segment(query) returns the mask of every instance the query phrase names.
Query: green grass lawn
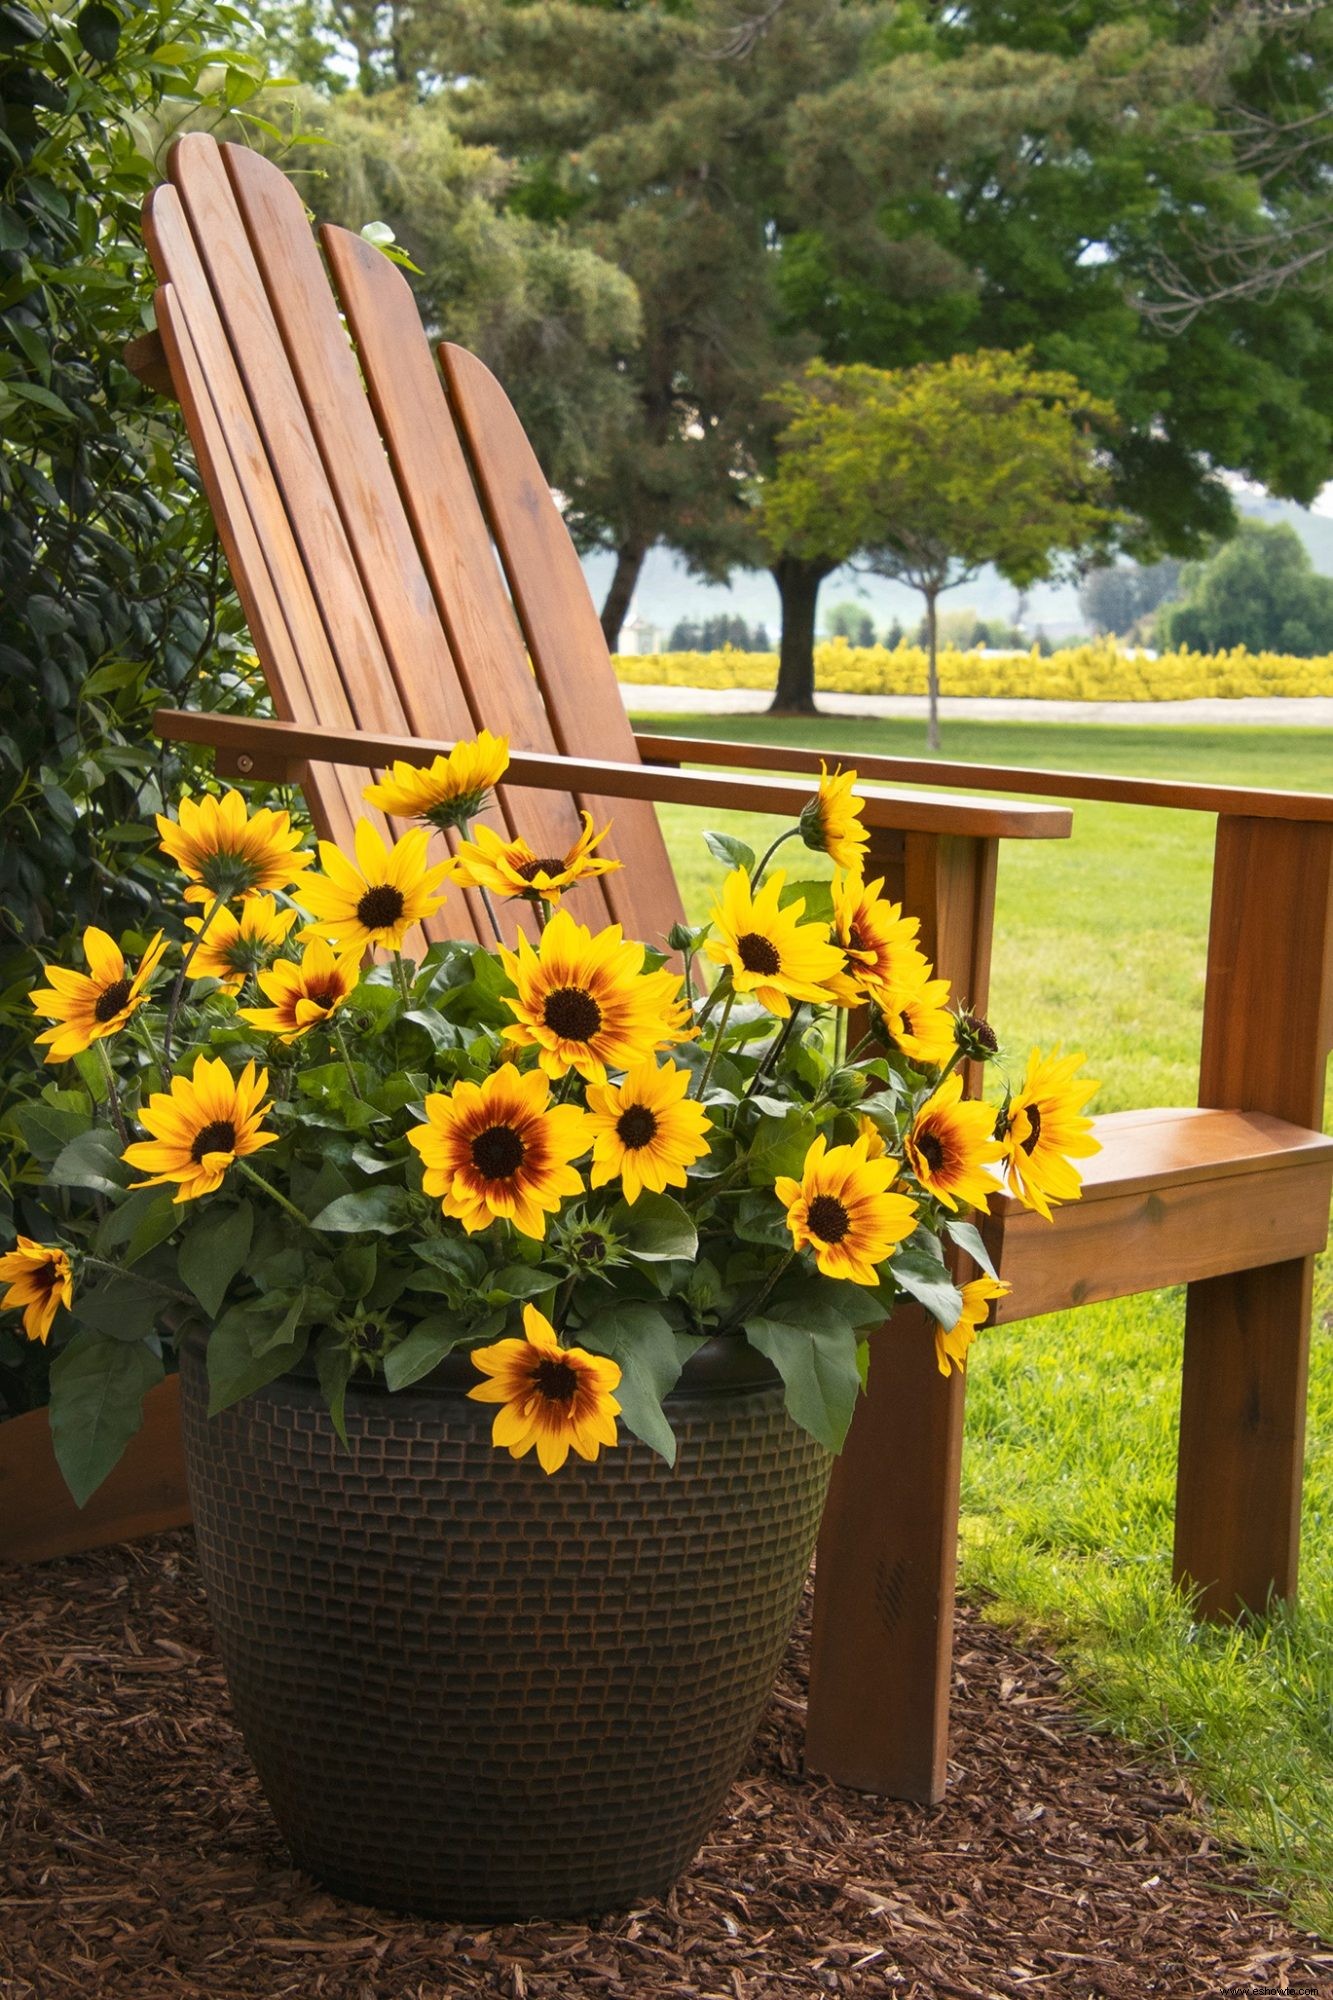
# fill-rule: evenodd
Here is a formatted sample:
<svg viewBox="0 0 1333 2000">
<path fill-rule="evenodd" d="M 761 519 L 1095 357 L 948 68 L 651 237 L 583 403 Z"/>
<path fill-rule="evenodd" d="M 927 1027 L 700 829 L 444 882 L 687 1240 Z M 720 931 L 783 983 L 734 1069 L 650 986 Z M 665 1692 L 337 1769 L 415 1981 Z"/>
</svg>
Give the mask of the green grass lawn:
<svg viewBox="0 0 1333 2000">
<path fill-rule="evenodd" d="M 1085 1711 L 1097 1721 L 1180 1762 L 1209 1804 L 1219 1833 L 1249 1848 L 1270 1880 L 1289 1891 L 1297 1916 L 1333 1936 L 1333 1259 L 1325 1257 L 1316 1296 L 1299 1608 L 1242 1631 L 1196 1625 L 1170 1585 L 1170 1557 L 1183 1292 L 1112 1302 L 983 1334 L 971 1364 L 964 1478 L 962 1582 L 996 1593 L 998 1615 L 1052 1637 L 1071 1668 Z M 1072 841 L 1002 845 L 990 1018 L 1021 1056 L 1031 1040 L 1082 1048 L 1103 1084 L 1094 1108 L 1195 1101 L 1213 822 L 1207 815 L 1077 803 Z M 949 759 L 1333 791 L 1333 749 L 1317 731 L 946 723 Z M 919 723 L 826 718 L 815 724 L 680 716 L 653 721 L 662 732 L 795 742 L 842 753 L 921 755 Z M 717 816 L 668 807 L 665 826 L 689 908 L 702 914 L 717 871 L 697 833 Z M 725 824 L 758 842 L 771 822 L 735 814 Z"/>
</svg>

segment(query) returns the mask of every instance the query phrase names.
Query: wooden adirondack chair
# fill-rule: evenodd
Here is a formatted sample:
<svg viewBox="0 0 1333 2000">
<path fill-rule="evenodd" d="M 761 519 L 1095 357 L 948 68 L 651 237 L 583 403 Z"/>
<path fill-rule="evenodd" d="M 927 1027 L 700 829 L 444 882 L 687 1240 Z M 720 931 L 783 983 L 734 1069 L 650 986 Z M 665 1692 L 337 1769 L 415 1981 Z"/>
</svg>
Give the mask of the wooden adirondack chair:
<svg viewBox="0 0 1333 2000">
<path fill-rule="evenodd" d="M 179 398 L 279 718 L 276 723 L 172 711 L 157 717 L 164 736 L 215 746 L 220 775 L 300 781 L 320 831 L 345 843 L 359 815 L 366 772 L 399 757 L 424 762 L 482 725 L 508 732 L 517 749 L 496 812 L 541 852 L 561 853 L 576 836 L 580 806 L 607 820 L 624 870 L 580 888 L 579 917 L 660 941 L 682 908 L 651 800 L 791 814 L 810 786 L 770 770 L 812 772 L 819 760 L 800 750 L 634 736 L 578 561 L 528 442 L 502 390 L 479 360 L 446 342 L 437 369 L 402 274 L 356 235 L 326 227 L 315 244 L 300 198 L 275 165 L 195 134 L 180 141 L 146 209 L 146 234 L 158 278 L 157 335 L 133 344 L 130 361 L 145 382 Z M 1220 1611 L 1294 1589 L 1311 1259 L 1326 1237 L 1333 1144 L 1319 1135 L 1323 1066 L 1333 1028 L 1333 801 L 858 758 L 863 777 L 1142 800 L 1220 812 L 1202 1088 L 1203 1111 L 1131 1113 L 1098 1121 L 1106 1151 L 1091 1166 L 1085 1200 L 1049 1225 L 1000 1201 L 992 1228 L 1014 1290 L 1007 1317 L 1189 1280 L 1176 1564 Z M 944 1787 L 963 1377 L 940 1378 L 923 1315 L 903 1310 L 877 1338 L 872 1383 L 840 1463 L 819 1549 L 808 1752 L 813 1767 L 855 1785 L 925 1801 Z M 1062 838 L 1071 824 L 1065 808 L 897 790 L 865 792 L 871 867 L 922 921 L 922 943 L 961 1000 L 985 1008 L 998 847 L 1002 838 Z M 487 937 L 483 914 L 455 891 L 431 932 Z"/>
</svg>

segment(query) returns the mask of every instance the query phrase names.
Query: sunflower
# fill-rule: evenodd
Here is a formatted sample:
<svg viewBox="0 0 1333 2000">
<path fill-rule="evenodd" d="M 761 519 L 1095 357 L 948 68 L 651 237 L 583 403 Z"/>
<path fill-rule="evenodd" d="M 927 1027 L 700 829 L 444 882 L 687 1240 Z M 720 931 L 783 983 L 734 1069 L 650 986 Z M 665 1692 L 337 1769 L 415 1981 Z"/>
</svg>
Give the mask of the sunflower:
<svg viewBox="0 0 1333 2000">
<path fill-rule="evenodd" d="M 398 951 L 409 928 L 433 914 L 445 899 L 433 893 L 452 868 L 451 860 L 427 866 L 428 829 L 416 828 L 403 835 L 390 850 L 369 820 L 361 819 L 355 831 L 355 850 L 360 872 L 330 841 L 318 843 L 323 874 L 309 878 L 301 884 L 300 899 L 317 920 L 310 928 L 311 934 L 337 940 L 344 947 L 378 945 Z"/>
<path fill-rule="evenodd" d="M 539 1069 L 524 1075 L 508 1062 L 479 1084 L 461 1080 L 449 1094 L 432 1093 L 425 1098 L 426 1123 L 410 1129 L 407 1136 L 423 1161 L 425 1192 L 441 1198 L 443 1213 L 459 1220 L 470 1234 L 485 1228 L 497 1217 L 509 1219 L 520 1232 L 535 1239 L 545 1236 L 546 1216 L 557 1211 L 564 1196 L 582 1192 L 583 1180 L 570 1163 L 588 1150 L 587 1114 L 577 1105 L 549 1105 L 549 1078 Z"/>
<path fill-rule="evenodd" d="M 799 819 L 799 830 L 806 846 L 815 851 L 828 853 L 837 867 L 859 871 L 869 836 L 860 823 L 862 803 L 851 794 L 857 777 L 855 770 L 843 773 L 840 766 L 830 775 L 821 758 L 821 776 L 818 794 L 803 810 Z"/>
<path fill-rule="evenodd" d="M 504 1030 L 505 1038 L 521 1045 L 538 1045 L 540 1066 L 554 1079 L 574 1068 L 590 1083 L 604 1083 L 608 1067 L 628 1069 L 644 1061 L 673 1032 L 672 1020 L 680 989 L 680 976 L 666 971 L 643 973 L 644 946 L 624 939 L 619 925 L 608 926 L 595 936 L 560 909 L 546 926 L 536 949 L 522 936 L 516 952 L 500 947 L 499 955 L 517 993 L 505 1001 L 518 1018 Z"/>
<path fill-rule="evenodd" d="M 668 1186 L 685 1187 L 688 1167 L 708 1153 L 710 1121 L 702 1106 L 687 1097 L 691 1074 L 670 1062 L 660 1067 L 647 1061 L 632 1068 L 620 1086 L 594 1084 L 588 1089 L 589 1130 L 594 1136 L 590 1185 L 596 1189 L 619 1176 L 626 1201 L 632 1205 L 642 1190 L 663 1194 Z"/>
<path fill-rule="evenodd" d="M 521 836 L 506 840 L 485 825 L 475 827 L 473 843 L 460 845 L 454 858 L 458 881 L 508 897 L 521 896 L 553 902 L 577 882 L 623 867 L 620 861 L 591 852 L 610 832 L 610 823 L 594 835 L 591 815 L 582 813 L 583 829 L 576 843 L 563 855 L 538 856 Z"/>
<path fill-rule="evenodd" d="M 952 1362 L 965 1372 L 967 1353 L 974 1340 L 980 1324 L 987 1318 L 991 1302 L 1007 1295 L 1012 1289 L 1010 1285 L 987 1276 L 982 1276 L 963 1285 L 961 1289 L 962 1311 L 954 1326 L 946 1328 L 941 1322 L 935 1322 L 935 1346 L 939 1371 L 946 1377 L 952 1373 Z"/>
<path fill-rule="evenodd" d="M 290 1043 L 314 1026 L 327 1022 L 357 986 L 364 949 L 356 944 L 337 956 L 325 939 L 313 936 L 305 947 L 299 964 L 283 959 L 256 976 L 261 992 L 274 1004 L 269 1007 L 242 1007 L 238 1011 L 242 1018 Z"/>
<path fill-rule="evenodd" d="M 995 1181 L 983 1169 L 1001 1157 L 1002 1149 L 994 1138 L 995 1108 L 987 1103 L 962 1100 L 963 1079 L 957 1072 L 944 1080 L 919 1110 L 904 1142 L 907 1163 L 923 1189 L 946 1207 L 956 1210 L 962 1201 L 984 1211 L 988 1209 L 988 1197 L 995 1192 Z"/>
<path fill-rule="evenodd" d="M 779 907 L 786 874 L 774 870 L 756 895 L 752 892 L 748 873 L 742 867 L 727 875 L 720 900 L 709 913 L 721 936 L 707 941 L 703 949 L 715 962 L 730 969 L 736 993 L 752 996 L 771 1013 L 784 1019 L 790 1015 L 790 1001 L 828 1002 L 830 984 L 842 971 L 844 954 L 829 942 L 828 926 L 820 923 L 800 923 L 805 901 L 799 897 L 783 909 Z"/>
<path fill-rule="evenodd" d="M 426 820 L 440 830 L 466 825 L 490 803 L 489 795 L 509 765 L 509 740 L 483 729 L 475 740 L 457 742 L 449 753 L 438 756 L 428 768 L 396 761 L 387 778 L 363 789 L 364 799 L 388 815 Z"/>
<path fill-rule="evenodd" d="M 231 789 L 220 798 L 206 793 L 196 802 L 187 794 L 181 798 L 175 822 L 165 815 L 156 815 L 161 847 L 190 880 L 186 901 L 209 903 L 217 897 L 228 899 L 287 888 L 315 858 L 309 850 L 298 850 L 302 834 L 291 827 L 289 813 L 262 809 L 249 816 L 242 794 Z"/>
<path fill-rule="evenodd" d="M 800 1182 L 784 1175 L 775 1181 L 775 1192 L 787 1211 L 787 1224 L 796 1249 L 812 1247 L 819 1271 L 826 1276 L 875 1286 L 880 1280 L 875 1268 L 914 1230 L 918 1204 L 904 1194 L 888 1192 L 900 1166 L 897 1159 L 885 1156 L 870 1158 L 867 1138 L 826 1150 L 826 1135 L 820 1134 L 807 1151 Z"/>
<path fill-rule="evenodd" d="M 88 975 L 53 966 L 46 969 L 51 985 L 32 992 L 28 999 L 37 1012 L 58 1024 L 35 1037 L 39 1046 L 47 1044 L 46 1063 L 58 1063 L 71 1059 L 99 1040 L 120 1030 L 148 996 L 148 984 L 167 947 L 159 931 L 145 950 L 136 973 L 129 975 L 121 950 L 107 933 L 94 926 L 84 930 L 82 947 L 89 970 Z"/>
<path fill-rule="evenodd" d="M 918 946 L 919 919 L 904 917 L 901 906 L 882 897 L 883 877 L 867 884 L 858 873 L 838 871 L 832 880 L 833 919 L 832 936 L 845 957 L 841 974 L 829 983 L 830 990 L 841 1003 L 851 1005 L 864 998 L 884 1004 L 891 992 L 929 977 L 930 966 Z"/>
<path fill-rule="evenodd" d="M 932 977 L 932 968 L 925 962 L 923 976 L 886 993 L 879 1002 L 885 1028 L 892 1042 L 915 1064 L 929 1068 L 944 1068 L 953 1058 L 958 1047 L 955 1017 L 948 1011 L 950 981 Z"/>
<path fill-rule="evenodd" d="M 249 1062 L 238 1079 L 232 1076 L 223 1060 L 200 1055 L 195 1062 L 192 1078 L 173 1077 L 169 1093 L 155 1092 L 139 1116 L 151 1139 L 130 1144 L 122 1156 L 133 1167 L 154 1170 L 148 1179 L 130 1184 L 136 1188 L 177 1183 L 176 1204 L 216 1191 L 233 1162 L 275 1142 L 279 1135 L 260 1128 L 267 1105 L 261 1101 L 268 1087 L 268 1072 Z"/>
<path fill-rule="evenodd" d="M 1099 1085 L 1096 1081 L 1074 1076 L 1084 1057 L 1080 1052 L 1063 1058 L 1057 1048 L 1048 1058 L 1033 1048 L 1022 1085 L 1003 1110 L 994 1128 L 1003 1150 L 1004 1168 L 1011 1190 L 1023 1204 L 1049 1219 L 1051 1206 L 1080 1197 L 1081 1177 L 1070 1156 L 1090 1156 L 1100 1150 L 1100 1143 L 1091 1136 L 1091 1120 L 1080 1113 Z"/>
<path fill-rule="evenodd" d="M 269 965 L 298 918 L 295 908 L 279 911 L 272 896 L 255 894 L 242 901 L 239 917 L 226 907 L 217 910 L 189 960 L 192 978 L 220 980 L 224 991 L 235 997 L 248 977 Z M 205 917 L 187 917 L 185 926 L 196 933 L 202 933 Z"/>
<path fill-rule="evenodd" d="M 501 1404 L 493 1419 L 492 1442 L 518 1460 L 535 1445 L 542 1471 L 551 1474 L 563 1466 L 571 1446 L 584 1460 L 596 1460 L 601 1446 L 615 1446 L 620 1407 L 613 1394 L 621 1379 L 621 1368 L 611 1359 L 560 1344 L 552 1326 L 533 1305 L 523 1308 L 524 1338 L 511 1338 L 472 1352 L 472 1361 L 489 1379 L 468 1391 L 470 1399 Z"/>
<path fill-rule="evenodd" d="M 11 1287 L 0 1301 L 1 1308 L 23 1311 L 23 1329 L 29 1341 L 46 1343 L 57 1309 L 62 1305 L 68 1310 L 72 1302 L 72 1274 L 69 1256 L 63 1248 L 44 1245 L 19 1233 L 16 1249 L 0 1257 L 0 1282 Z"/>
</svg>

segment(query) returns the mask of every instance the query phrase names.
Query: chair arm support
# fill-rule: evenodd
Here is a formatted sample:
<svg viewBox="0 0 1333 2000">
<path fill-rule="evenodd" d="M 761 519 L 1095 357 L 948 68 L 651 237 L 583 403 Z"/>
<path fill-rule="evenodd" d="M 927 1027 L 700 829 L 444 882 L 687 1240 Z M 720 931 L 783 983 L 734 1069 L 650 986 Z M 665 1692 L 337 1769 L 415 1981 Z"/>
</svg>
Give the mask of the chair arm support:
<svg viewBox="0 0 1333 2000">
<path fill-rule="evenodd" d="M 768 771 L 819 772 L 822 762 L 853 761 L 861 781 L 981 786 L 989 790 L 1162 807 L 1319 823 L 1333 822 L 1333 794 L 1291 793 L 1216 785 L 1104 776 L 1099 774 L 941 761 L 937 759 L 886 757 L 855 752 L 831 753 L 783 744 L 680 737 L 636 730 L 635 738 L 645 759 L 657 765 L 703 764 Z"/>
<path fill-rule="evenodd" d="M 342 731 L 301 724 L 197 711 L 159 710 L 153 723 L 165 739 L 211 746 L 218 752 L 218 774 L 277 782 L 296 781 L 302 765 L 311 762 L 380 769 L 397 760 L 423 766 L 453 748 L 452 742 Z M 689 771 L 513 749 L 506 781 L 512 786 L 758 812 L 795 819 L 811 795 L 810 784 L 790 777 L 739 777 L 733 773 Z M 906 792 L 861 791 L 864 822 L 868 828 L 974 837 L 1065 838 L 1071 830 L 1071 813 L 1058 807 Z"/>
</svg>

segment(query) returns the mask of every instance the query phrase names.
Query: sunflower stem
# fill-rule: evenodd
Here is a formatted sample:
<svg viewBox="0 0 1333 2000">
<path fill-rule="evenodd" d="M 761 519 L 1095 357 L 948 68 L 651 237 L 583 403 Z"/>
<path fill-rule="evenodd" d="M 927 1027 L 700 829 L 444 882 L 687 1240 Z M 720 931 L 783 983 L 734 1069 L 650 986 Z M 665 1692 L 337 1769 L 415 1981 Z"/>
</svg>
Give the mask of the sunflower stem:
<svg viewBox="0 0 1333 2000">
<path fill-rule="evenodd" d="M 346 1069 L 353 1094 L 358 1100 L 362 1100 L 363 1094 L 357 1081 L 351 1057 L 346 1045 L 342 1025 L 331 1018 L 325 1022 L 332 1040 L 336 1046 Z"/>
<path fill-rule="evenodd" d="M 734 986 L 727 996 L 723 1012 L 717 1027 L 713 1043 L 704 1070 L 701 1075 L 698 1088 L 694 1094 L 699 1101 L 703 1100 L 717 1060 L 728 1021 L 736 999 Z"/>
<path fill-rule="evenodd" d="M 303 1228 L 311 1230 L 312 1226 L 309 1219 L 285 1196 L 242 1158 L 236 1158 L 235 1163 L 243 1175 L 273 1199 L 278 1206 L 301 1224 Z"/>
<path fill-rule="evenodd" d="M 137 1268 L 134 1272 L 134 1282 L 174 1300 L 196 1308 L 198 1303 L 191 1294 L 148 1276 Z M 82 1267 L 92 1266 L 122 1277 L 126 1275 L 126 1267 L 90 1253 L 79 1253 L 79 1262 Z"/>
<path fill-rule="evenodd" d="M 483 883 L 476 884 L 496 942 L 503 945 L 504 940 L 496 908 L 490 893 Z M 471 818 L 464 818 L 459 824 L 459 830 L 463 844 L 471 845 L 472 841 Z M 484 804 L 492 803 L 489 799 Z"/>
<path fill-rule="evenodd" d="M 119 1085 L 104 1038 L 99 1037 L 95 1044 L 108 1082 L 108 1107 L 123 1149 L 130 1143 L 128 1130 L 119 1101 Z"/>
<path fill-rule="evenodd" d="M 214 918 L 227 901 L 226 891 L 216 894 L 193 941 L 184 955 L 171 993 L 163 1029 L 162 1062 L 165 1076 L 169 1078 L 171 1071 L 171 1055 L 173 1036 L 177 1017 L 182 1000 L 185 981 L 195 955 L 203 941 Z"/>
<path fill-rule="evenodd" d="M 789 828 L 777 836 L 765 852 L 756 866 L 750 878 L 750 887 L 751 895 L 755 892 L 773 856 L 786 841 L 799 836 L 800 825 Z"/>
<path fill-rule="evenodd" d="M 759 1084 L 770 1070 L 775 1069 L 781 1053 L 792 1033 L 803 1004 L 797 1001 L 793 1006 L 783 1026 L 759 1060 L 755 1071 L 742 1097 L 741 1103 L 748 1101 L 755 1093 Z"/>
<path fill-rule="evenodd" d="M 395 978 L 401 998 L 406 1006 L 411 1007 L 412 994 L 402 954 L 395 950 L 392 954 L 392 961 Z"/>
<path fill-rule="evenodd" d="M 769 1275 L 746 1311 L 738 1315 L 733 1325 L 743 1325 L 746 1319 L 757 1314 L 766 1302 L 780 1280 L 795 1260 L 798 1253 L 793 1248 Z"/>
</svg>

